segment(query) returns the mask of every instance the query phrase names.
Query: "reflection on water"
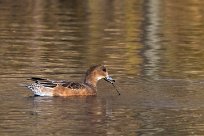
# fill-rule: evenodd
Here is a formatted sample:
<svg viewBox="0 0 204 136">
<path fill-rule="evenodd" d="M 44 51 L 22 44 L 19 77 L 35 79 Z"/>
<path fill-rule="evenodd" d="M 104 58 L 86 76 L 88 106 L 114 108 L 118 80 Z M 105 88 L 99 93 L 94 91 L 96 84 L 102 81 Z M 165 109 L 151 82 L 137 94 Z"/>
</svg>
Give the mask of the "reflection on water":
<svg viewBox="0 0 204 136">
<path fill-rule="evenodd" d="M 125 130 L 129 128 L 125 127 L 128 125 L 127 121 L 132 123 L 133 127 L 137 127 L 135 123 L 134 118 L 130 117 L 125 117 L 124 111 L 112 111 L 111 105 L 108 103 L 111 101 L 106 101 L 102 99 L 98 99 L 91 97 L 85 98 L 71 98 L 68 100 L 64 98 L 59 98 L 48 100 L 43 99 L 45 98 L 35 98 L 33 105 L 33 113 L 35 125 L 35 128 L 33 128 L 36 132 L 40 131 L 40 132 L 47 128 L 47 126 L 54 126 L 47 130 L 50 131 L 45 133 L 52 133 L 55 135 L 71 134 L 76 135 L 114 135 L 118 133 L 117 129 L 120 129 L 127 133 L 129 131 Z M 62 129 L 62 126 L 66 126 L 66 128 Z M 49 120 L 49 122 L 45 122 L 45 120 Z M 121 121 L 120 117 L 124 118 Z M 64 107 L 61 106 L 63 103 Z M 52 116 L 50 120 L 50 116 Z M 58 106 L 58 108 L 55 107 Z M 55 126 L 52 125 L 55 124 Z"/>
<path fill-rule="evenodd" d="M 160 20 L 161 20 L 160 9 L 159 11 L 161 4 L 160 6 L 160 1 L 156 0 L 157 1 L 147 1 L 144 5 L 144 17 L 145 21 L 143 21 L 144 25 L 142 26 L 144 27 L 143 31 L 143 43 L 146 49 L 147 48 L 149 49 L 145 50 L 144 55 L 147 61 L 148 62 L 144 65 L 145 69 L 149 69 L 144 72 L 145 75 L 154 76 L 154 78 L 157 78 L 158 74 L 157 75 L 158 67 L 158 66 L 160 62 L 160 57 L 157 51 L 161 49 L 161 43 L 160 41 L 161 39 L 159 35 L 161 25 Z M 155 6 L 150 6 L 153 5 Z"/>
<path fill-rule="evenodd" d="M 0 53 L 1 58 L 0 61 L 0 135 L 27 135 L 92 135 L 203 135 L 204 131 L 204 120 L 203 116 L 204 98 L 204 83 L 203 79 L 204 73 L 204 50 L 202 46 L 204 41 L 203 6 L 204 2 L 200 0 L 173 1 L 151 0 L 130 0 L 126 1 L 90 0 L 73 0 L 67 1 L 57 0 L 53 1 L 45 0 L 33 0 L 22 1 L 18 0 L 14 1 L 6 0 L 8 1 L 0 1 L 0 28 L 1 32 L 0 37 L 1 44 Z M 96 63 L 103 63 L 107 65 L 110 73 L 117 81 L 117 85 L 122 95 L 118 97 L 112 86 L 101 80 L 98 85 L 98 97 L 90 97 L 50 98 L 35 97 L 22 86 L 28 77 L 37 76 L 58 79 L 82 80 L 84 73 L 89 66 Z"/>
</svg>

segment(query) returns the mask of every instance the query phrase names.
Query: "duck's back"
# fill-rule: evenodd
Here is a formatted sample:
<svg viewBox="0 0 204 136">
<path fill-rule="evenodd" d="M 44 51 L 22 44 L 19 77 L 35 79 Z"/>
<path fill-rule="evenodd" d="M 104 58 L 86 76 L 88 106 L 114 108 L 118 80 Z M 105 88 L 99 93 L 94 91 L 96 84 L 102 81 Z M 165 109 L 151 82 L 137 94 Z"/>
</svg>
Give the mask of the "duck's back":
<svg viewBox="0 0 204 136">
<path fill-rule="evenodd" d="M 67 81 L 55 81 L 47 79 L 40 78 L 36 78 L 34 77 L 30 79 L 33 81 L 35 81 L 36 82 L 32 84 L 27 87 L 33 91 L 35 95 L 44 96 L 66 96 L 83 95 L 96 95 L 96 88 L 94 88 L 86 84 L 82 83 Z"/>
</svg>

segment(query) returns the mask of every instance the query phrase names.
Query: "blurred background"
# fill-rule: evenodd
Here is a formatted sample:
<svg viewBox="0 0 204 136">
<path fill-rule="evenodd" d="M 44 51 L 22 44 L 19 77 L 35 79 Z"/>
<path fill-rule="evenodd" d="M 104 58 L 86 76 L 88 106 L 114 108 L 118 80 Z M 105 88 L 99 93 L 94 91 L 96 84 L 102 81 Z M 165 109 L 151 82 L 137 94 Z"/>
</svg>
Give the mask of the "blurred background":
<svg viewBox="0 0 204 136">
<path fill-rule="evenodd" d="M 125 1 L 120 0 L 6 0 L 0 0 L 0 105 L 0 135 L 7 135 L 88 135 L 192 135 L 204 135 L 204 91 L 204 50 L 203 46 L 204 34 L 204 1 L 200 0 L 129 0 Z M 118 97 L 112 86 L 102 81 L 98 83 L 98 96 L 93 98 L 46 98 L 32 97 L 32 93 L 22 86 L 28 83 L 27 78 L 35 76 L 62 80 L 83 81 L 85 71 L 93 64 L 105 64 L 108 68 L 110 75 L 117 80 L 117 85 L 122 95 Z"/>
</svg>

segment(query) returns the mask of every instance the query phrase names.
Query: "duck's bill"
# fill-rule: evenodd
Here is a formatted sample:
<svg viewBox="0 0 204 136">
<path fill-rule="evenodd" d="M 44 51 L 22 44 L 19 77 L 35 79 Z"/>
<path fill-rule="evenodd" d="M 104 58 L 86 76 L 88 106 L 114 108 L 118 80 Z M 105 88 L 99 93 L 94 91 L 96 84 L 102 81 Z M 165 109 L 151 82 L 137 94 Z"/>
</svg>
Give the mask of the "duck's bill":
<svg viewBox="0 0 204 136">
<path fill-rule="evenodd" d="M 108 76 L 104 78 L 106 81 L 112 84 L 116 81 L 109 76 Z"/>
<path fill-rule="evenodd" d="M 104 78 L 105 80 L 113 85 L 116 90 L 118 94 L 119 96 L 120 94 L 120 93 L 114 84 L 115 80 L 113 79 L 109 76 L 108 76 Z"/>
</svg>

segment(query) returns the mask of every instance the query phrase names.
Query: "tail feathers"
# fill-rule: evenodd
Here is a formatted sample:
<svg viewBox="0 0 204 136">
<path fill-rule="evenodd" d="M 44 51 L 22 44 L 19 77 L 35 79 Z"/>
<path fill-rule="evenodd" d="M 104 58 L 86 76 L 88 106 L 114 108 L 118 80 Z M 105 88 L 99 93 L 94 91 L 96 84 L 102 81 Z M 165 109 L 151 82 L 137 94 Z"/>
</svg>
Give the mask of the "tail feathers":
<svg viewBox="0 0 204 136">
<path fill-rule="evenodd" d="M 30 85 L 27 85 L 27 89 L 28 87 L 35 95 L 40 96 L 53 96 L 53 88 L 47 87 L 45 87 L 39 84 L 35 83 L 34 83 Z"/>
<path fill-rule="evenodd" d="M 35 81 L 38 80 L 47 80 L 47 79 L 36 77 L 32 77 L 29 79 Z"/>
</svg>

